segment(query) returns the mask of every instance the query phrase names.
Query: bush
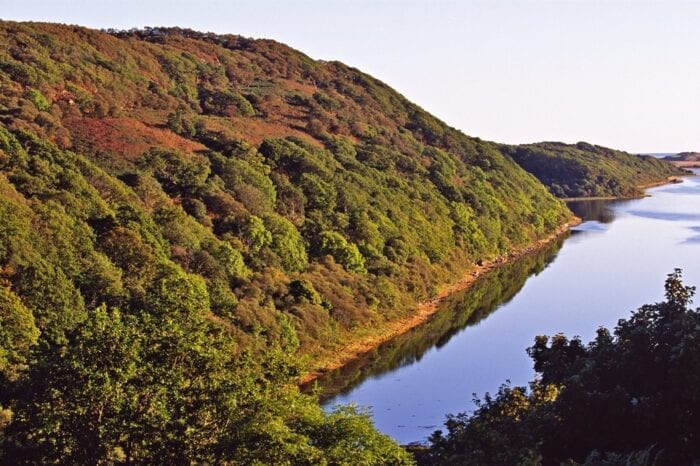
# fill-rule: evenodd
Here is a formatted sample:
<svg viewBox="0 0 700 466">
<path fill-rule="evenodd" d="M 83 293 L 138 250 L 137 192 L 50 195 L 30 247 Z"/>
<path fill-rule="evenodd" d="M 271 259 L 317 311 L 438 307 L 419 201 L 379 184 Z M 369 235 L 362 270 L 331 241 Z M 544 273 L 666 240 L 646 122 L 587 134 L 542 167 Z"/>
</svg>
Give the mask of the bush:
<svg viewBox="0 0 700 466">
<path fill-rule="evenodd" d="M 364 258 L 359 251 L 356 245 L 348 242 L 343 236 L 335 232 L 324 231 L 319 235 L 318 242 L 318 252 L 320 255 L 327 254 L 331 256 L 348 271 L 358 273 L 366 273 Z"/>
<path fill-rule="evenodd" d="M 38 110 L 43 111 L 47 111 L 51 106 L 51 102 L 39 91 L 35 89 L 29 89 L 27 92 L 27 98 L 35 105 Z"/>
</svg>

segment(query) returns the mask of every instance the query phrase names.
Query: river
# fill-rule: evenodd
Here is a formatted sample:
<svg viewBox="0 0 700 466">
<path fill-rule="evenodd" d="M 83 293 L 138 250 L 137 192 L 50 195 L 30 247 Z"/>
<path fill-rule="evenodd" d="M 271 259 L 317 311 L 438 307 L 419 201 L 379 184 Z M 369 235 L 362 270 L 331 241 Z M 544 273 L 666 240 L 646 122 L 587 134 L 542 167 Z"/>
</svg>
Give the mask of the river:
<svg viewBox="0 0 700 466">
<path fill-rule="evenodd" d="M 324 407 L 352 403 L 369 410 L 378 429 L 404 444 L 424 441 L 434 430 L 443 428 L 446 413 L 470 412 L 474 408 L 473 394 L 493 393 L 508 379 L 515 385 L 524 385 L 534 377 L 532 363 L 525 351 L 537 335 L 562 333 L 590 340 L 599 326 L 611 327 L 641 305 L 663 300 L 663 281 L 674 268 L 682 268 L 685 284 L 700 285 L 700 177 L 691 177 L 678 184 L 671 184 L 648 190 L 646 198 L 623 201 L 574 201 L 569 207 L 585 221 L 567 236 L 544 250 L 502 267 L 480 278 L 470 289 L 450 296 L 427 323 L 383 345 L 360 360 L 321 379 Z"/>
</svg>

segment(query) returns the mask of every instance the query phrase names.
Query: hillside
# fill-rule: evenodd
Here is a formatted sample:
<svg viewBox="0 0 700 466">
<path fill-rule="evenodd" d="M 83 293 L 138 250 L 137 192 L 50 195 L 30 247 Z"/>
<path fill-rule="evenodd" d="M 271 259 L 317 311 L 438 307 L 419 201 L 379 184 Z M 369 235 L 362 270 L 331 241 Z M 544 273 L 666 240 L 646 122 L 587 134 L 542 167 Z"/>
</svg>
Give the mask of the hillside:
<svg viewBox="0 0 700 466">
<path fill-rule="evenodd" d="M 417 303 L 433 295 L 439 284 L 456 280 L 470 267 L 551 234 L 571 216 L 566 207 L 494 145 L 453 130 L 373 77 L 339 63 L 317 61 L 274 41 L 165 29 L 103 32 L 53 24 L 0 22 L 0 366 L 0 456 L 31 463 L 156 462 L 336 464 L 349 457 L 365 463 L 402 464 L 408 458 L 395 444 L 372 429 L 367 417 L 346 409 L 329 416 L 295 389 L 298 376 L 344 345 L 412 313 Z"/>
<path fill-rule="evenodd" d="M 501 146 L 502 151 L 512 157 L 515 161 L 545 184 L 554 195 L 567 198 L 580 197 L 635 197 L 642 194 L 642 187 L 665 181 L 671 177 L 686 174 L 683 170 L 651 156 L 641 156 L 581 142 L 574 145 L 552 142 L 514 146 Z"/>
<path fill-rule="evenodd" d="M 349 332 L 409 313 L 413 304 L 430 296 L 438 283 L 450 281 L 470 265 L 549 233 L 569 216 L 565 208 L 494 146 L 451 129 L 375 79 L 339 63 L 318 62 L 273 41 L 160 29 L 109 34 L 77 27 L 42 24 L 2 23 L 0 62 L 4 189 L 14 194 L 4 199 L 29 227 L 29 236 L 19 236 L 17 251 L 31 250 L 63 277 L 51 285 L 76 316 L 104 302 L 126 309 L 142 308 L 159 267 L 166 266 L 204 279 L 213 315 L 230 325 L 244 347 L 261 334 L 272 341 L 280 338 L 288 321 L 297 331 L 304 353 L 343 342 Z M 33 313 L 48 313 L 39 322 L 43 337 L 60 341 L 64 332 L 82 319 L 55 316 L 60 306 L 40 310 L 31 304 L 33 291 L 22 291 L 28 272 L 10 265 L 15 259 L 11 253 L 3 258 L 5 279 Z M 30 236 L 41 230 L 46 244 L 41 245 Z"/>
</svg>

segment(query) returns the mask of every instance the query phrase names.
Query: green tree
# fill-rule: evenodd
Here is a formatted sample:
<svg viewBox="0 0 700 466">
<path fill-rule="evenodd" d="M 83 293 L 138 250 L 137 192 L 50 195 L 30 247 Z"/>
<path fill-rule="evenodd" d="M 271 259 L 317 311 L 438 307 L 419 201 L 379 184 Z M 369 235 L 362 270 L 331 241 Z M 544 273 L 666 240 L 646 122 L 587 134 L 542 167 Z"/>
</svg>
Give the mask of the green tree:
<svg viewBox="0 0 700 466">
<path fill-rule="evenodd" d="M 355 244 L 349 243 L 343 236 L 336 232 L 324 231 L 319 236 L 317 245 L 319 254 L 326 254 L 330 255 L 347 270 L 351 272 L 362 273 L 366 273 L 364 258 Z"/>
<path fill-rule="evenodd" d="M 0 448 L 0 461 L 20 463 L 146 463 L 309 464 L 346 464 L 359 458 L 367 464 L 411 464 L 410 457 L 386 436 L 375 432 L 367 416 L 350 412 L 326 415 L 312 398 L 300 394 L 293 382 L 298 370 L 281 348 L 272 348 L 262 360 L 254 361 L 250 354 L 239 354 L 226 330 L 207 319 L 208 298 L 202 282 L 175 269 L 162 269 L 151 292 L 147 310 L 133 315 L 99 307 L 71 337 L 70 346 L 43 354 L 46 364 L 34 366 L 21 386 L 24 396 L 15 403 L 13 416 L 6 427 Z"/>
<path fill-rule="evenodd" d="M 562 335 L 537 337 L 533 346 L 528 349 L 538 375 L 529 388 L 504 386 L 495 396 L 486 395 L 472 415 L 460 414 L 448 417 L 446 436 L 438 430 L 431 438 L 431 445 L 427 452 L 419 452 L 418 458 L 424 464 L 502 464 L 531 463 L 558 464 L 572 461 L 589 464 L 617 464 L 640 460 L 657 464 L 695 464 L 700 458 L 700 429 L 696 421 L 700 408 L 700 397 L 696 389 L 700 381 L 700 310 L 689 307 L 696 289 L 682 284 L 680 270 L 675 270 L 666 280 L 666 301 L 642 306 L 627 319 L 620 319 L 613 333 L 601 327 L 596 338 L 585 346 L 578 338 L 569 339 Z"/>
<path fill-rule="evenodd" d="M 265 225 L 272 235 L 271 249 L 275 252 L 280 259 L 281 265 L 285 270 L 290 272 L 303 270 L 306 266 L 308 262 L 308 258 L 306 249 L 303 238 L 297 229 L 290 221 L 283 217 L 278 215 L 269 215 L 264 218 Z"/>
<path fill-rule="evenodd" d="M 168 193 L 187 194 L 195 193 L 203 187 L 210 173 L 210 165 L 207 158 L 193 154 L 184 154 L 176 151 L 160 150 L 152 150 L 139 160 L 139 164 L 143 169 L 151 172 Z"/>
<path fill-rule="evenodd" d="M 249 217 L 243 228 L 243 233 L 244 241 L 248 246 L 251 251 L 256 252 L 269 245 L 273 242 L 273 235 L 266 227 L 264 221 L 259 217 L 254 215 Z"/>
<path fill-rule="evenodd" d="M 35 89 L 29 89 L 27 92 L 27 98 L 35 105 L 37 109 L 41 111 L 45 111 L 49 109 L 51 105 L 51 103 L 39 90 Z"/>
<path fill-rule="evenodd" d="M 35 324 L 33 315 L 9 287 L 0 284 L 0 379 L 15 380 L 27 366 L 27 361 L 31 347 L 37 343 L 39 332 Z"/>
</svg>

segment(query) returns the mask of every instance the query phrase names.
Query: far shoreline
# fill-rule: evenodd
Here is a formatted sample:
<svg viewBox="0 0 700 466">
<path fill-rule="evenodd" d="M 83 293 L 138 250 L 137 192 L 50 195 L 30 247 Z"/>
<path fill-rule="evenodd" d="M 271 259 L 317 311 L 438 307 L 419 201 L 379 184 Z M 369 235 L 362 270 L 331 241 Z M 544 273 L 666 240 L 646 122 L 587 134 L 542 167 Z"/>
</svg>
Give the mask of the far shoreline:
<svg viewBox="0 0 700 466">
<path fill-rule="evenodd" d="M 681 175 L 674 175 L 662 180 L 655 182 L 637 186 L 638 189 L 642 190 L 641 194 L 637 196 L 588 196 L 574 197 L 558 198 L 565 202 L 601 200 L 629 200 L 638 199 L 649 196 L 649 194 L 643 191 L 656 187 L 663 186 L 669 184 L 674 184 L 681 183 L 683 177 L 687 177 L 698 176 L 694 172 Z"/>
</svg>

